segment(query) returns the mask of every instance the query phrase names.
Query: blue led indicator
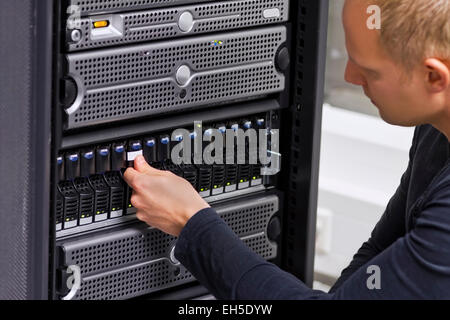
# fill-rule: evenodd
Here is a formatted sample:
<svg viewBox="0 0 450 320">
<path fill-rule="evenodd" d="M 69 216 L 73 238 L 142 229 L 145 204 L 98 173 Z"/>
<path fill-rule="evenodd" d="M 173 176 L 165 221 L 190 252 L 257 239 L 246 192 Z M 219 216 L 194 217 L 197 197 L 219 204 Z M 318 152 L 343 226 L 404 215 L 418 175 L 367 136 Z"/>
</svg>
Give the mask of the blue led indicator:
<svg viewBox="0 0 450 320">
<path fill-rule="evenodd" d="M 146 143 L 147 146 L 149 147 L 153 147 L 155 144 L 155 140 L 151 139 L 153 140 L 148 140 Z"/>
<path fill-rule="evenodd" d="M 107 149 L 101 149 L 99 152 L 101 156 L 107 156 L 109 154 L 109 150 Z"/>
<path fill-rule="evenodd" d="M 244 123 L 244 128 L 246 129 L 250 129 L 252 127 L 252 123 L 249 121 Z"/>
<path fill-rule="evenodd" d="M 183 141 L 183 136 L 181 135 L 177 135 L 175 138 L 175 140 L 179 142 Z"/>
<path fill-rule="evenodd" d="M 167 145 L 170 141 L 171 140 L 167 137 L 163 137 L 165 138 L 161 138 L 161 143 Z"/>
<path fill-rule="evenodd" d="M 70 155 L 69 158 L 70 161 L 74 162 L 78 161 L 78 155 Z"/>
<path fill-rule="evenodd" d="M 116 146 L 115 151 L 115 152 L 119 153 L 123 153 L 124 151 L 124 146 L 120 145 L 122 146 Z"/>
<path fill-rule="evenodd" d="M 63 158 L 62 157 L 58 157 L 57 160 L 57 164 L 60 165 L 63 163 Z"/>
<path fill-rule="evenodd" d="M 133 151 L 137 151 L 141 150 L 141 144 L 139 143 L 133 143 L 132 145 L 132 149 Z"/>
<path fill-rule="evenodd" d="M 88 152 L 84 154 L 84 158 L 90 160 L 94 157 L 94 156 L 93 152 Z"/>
<path fill-rule="evenodd" d="M 239 129 L 239 125 L 237 124 L 235 124 L 231 126 L 232 130 L 236 131 L 235 132 Z"/>
<path fill-rule="evenodd" d="M 226 133 L 226 127 L 222 126 L 221 128 L 220 126 L 218 130 L 223 134 Z"/>
</svg>

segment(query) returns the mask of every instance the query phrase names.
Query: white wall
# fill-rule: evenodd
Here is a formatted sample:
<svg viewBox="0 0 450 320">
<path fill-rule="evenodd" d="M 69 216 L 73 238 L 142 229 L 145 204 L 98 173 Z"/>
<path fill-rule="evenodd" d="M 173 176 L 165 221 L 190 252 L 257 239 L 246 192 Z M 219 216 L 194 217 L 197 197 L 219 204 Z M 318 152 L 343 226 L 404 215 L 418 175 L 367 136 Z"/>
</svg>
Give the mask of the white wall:
<svg viewBox="0 0 450 320">
<path fill-rule="evenodd" d="M 328 284 L 339 277 L 340 273 L 350 262 L 353 255 L 368 238 L 373 228 L 383 213 L 390 198 L 394 193 L 399 184 L 401 176 L 406 169 L 408 161 L 408 153 L 411 145 L 414 129 L 391 126 L 383 122 L 380 118 L 347 110 L 325 105 L 323 115 L 322 142 L 319 187 L 318 222 L 316 245 L 315 271 L 318 279 L 328 278 Z"/>
</svg>

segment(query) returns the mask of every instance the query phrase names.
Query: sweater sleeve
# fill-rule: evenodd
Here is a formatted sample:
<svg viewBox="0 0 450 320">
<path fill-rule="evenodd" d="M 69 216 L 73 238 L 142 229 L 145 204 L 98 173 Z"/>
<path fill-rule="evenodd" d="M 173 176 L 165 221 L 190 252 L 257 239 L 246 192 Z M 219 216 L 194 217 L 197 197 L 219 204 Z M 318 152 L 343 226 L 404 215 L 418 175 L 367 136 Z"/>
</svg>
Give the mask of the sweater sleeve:
<svg viewBox="0 0 450 320">
<path fill-rule="evenodd" d="M 450 182 L 433 193 L 417 220 L 416 227 L 409 233 L 399 238 L 384 250 L 355 271 L 341 286 L 331 293 L 327 293 L 310 289 L 298 279 L 255 254 L 238 238 L 213 209 L 206 209 L 199 212 L 190 219 L 181 233 L 176 246 L 175 255 L 188 270 L 219 299 L 406 299 L 433 298 L 450 299 L 450 293 L 450 208 Z M 379 271 L 379 275 L 372 275 L 369 266 L 376 266 Z M 372 287 L 372 276 L 378 277 L 379 284 Z"/>
</svg>

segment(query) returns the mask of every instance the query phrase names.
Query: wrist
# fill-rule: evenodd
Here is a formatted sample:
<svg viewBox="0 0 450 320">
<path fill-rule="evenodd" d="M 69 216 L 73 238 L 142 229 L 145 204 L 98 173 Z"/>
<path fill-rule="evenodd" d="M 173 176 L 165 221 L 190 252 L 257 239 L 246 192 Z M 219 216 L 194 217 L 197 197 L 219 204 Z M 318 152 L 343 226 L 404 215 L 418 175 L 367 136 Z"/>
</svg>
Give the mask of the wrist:
<svg viewBox="0 0 450 320">
<path fill-rule="evenodd" d="M 210 208 L 210 206 L 207 202 L 202 199 L 203 203 L 202 203 L 197 206 L 190 208 L 186 208 L 185 212 L 181 215 L 180 220 L 178 226 L 179 226 L 179 230 L 178 235 L 179 235 L 184 227 L 185 227 L 189 220 L 199 212 L 205 209 Z"/>
</svg>

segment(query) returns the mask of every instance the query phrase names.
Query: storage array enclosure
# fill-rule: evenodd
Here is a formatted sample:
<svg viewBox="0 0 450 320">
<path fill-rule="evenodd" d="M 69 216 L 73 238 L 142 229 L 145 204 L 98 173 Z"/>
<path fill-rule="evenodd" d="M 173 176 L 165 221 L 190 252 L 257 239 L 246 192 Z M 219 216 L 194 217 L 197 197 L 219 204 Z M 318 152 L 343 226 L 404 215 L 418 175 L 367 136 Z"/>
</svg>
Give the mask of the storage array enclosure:
<svg viewBox="0 0 450 320">
<path fill-rule="evenodd" d="M 319 142 L 327 11 L 327 0 L 203 0 L 5 0 L 0 3 L 0 40 L 8 49 L 0 61 L 0 111 L 0 143 L 12 148 L 1 157 L 2 206 L 0 232 L 2 253 L 11 258 L 0 261 L 0 297 L 8 299 L 123 299 L 194 298 L 208 293 L 173 255 L 177 239 L 138 221 L 131 201 L 132 189 L 123 181 L 123 172 L 133 164 L 128 155 L 140 153 L 154 166 L 185 178 L 250 249 L 311 285 L 313 261 Z M 277 175 L 263 175 L 265 163 L 228 164 L 172 163 L 170 155 L 177 141 L 172 138 L 173 130 L 182 128 L 193 134 L 195 121 L 202 121 L 201 134 L 207 135 L 211 128 L 222 132 L 253 129 L 265 132 L 268 142 L 266 146 L 276 160 Z"/>
</svg>

